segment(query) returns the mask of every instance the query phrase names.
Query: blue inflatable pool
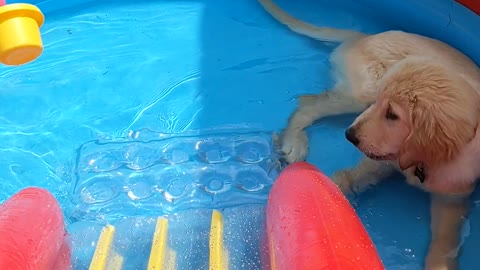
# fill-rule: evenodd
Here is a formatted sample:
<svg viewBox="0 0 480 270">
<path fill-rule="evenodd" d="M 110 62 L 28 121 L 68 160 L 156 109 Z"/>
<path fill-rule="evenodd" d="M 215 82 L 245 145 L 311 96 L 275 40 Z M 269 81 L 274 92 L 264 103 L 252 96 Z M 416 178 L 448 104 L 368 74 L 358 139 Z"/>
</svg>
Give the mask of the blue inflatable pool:
<svg viewBox="0 0 480 270">
<path fill-rule="evenodd" d="M 272 134 L 284 127 L 299 94 L 316 93 L 332 86 L 328 57 L 334 47 L 295 34 L 273 20 L 256 1 L 194 0 L 187 1 L 167 0 L 143 1 L 79 0 L 7 1 L 29 3 L 39 6 L 46 18 L 42 31 L 44 52 L 36 61 L 20 67 L 0 67 L 0 141 L 0 201 L 27 186 L 41 186 L 51 191 L 62 205 L 73 245 L 72 269 L 153 269 L 152 247 L 163 251 L 163 269 L 207 269 L 209 261 L 209 239 L 214 228 L 221 227 L 229 269 L 261 269 L 266 249 L 263 245 L 265 205 L 270 188 L 283 166 L 273 150 Z M 440 39 L 459 49 L 480 65 L 480 16 L 453 0 L 393 1 L 372 0 L 302 1 L 275 0 L 286 10 L 297 17 L 315 24 L 354 29 L 369 33 L 398 29 Z M 429 201 L 427 195 L 399 181 L 388 181 L 351 201 L 374 242 L 386 269 L 422 269 L 429 239 Z M 308 130 L 312 143 L 308 160 L 328 174 L 359 161 L 360 153 L 344 140 L 344 131 L 354 117 L 337 117 L 321 122 Z M 460 269 L 477 269 L 476 251 L 480 242 L 480 232 L 474 229 L 480 221 L 479 192 L 473 196 L 473 208 L 464 228 Z"/>
</svg>

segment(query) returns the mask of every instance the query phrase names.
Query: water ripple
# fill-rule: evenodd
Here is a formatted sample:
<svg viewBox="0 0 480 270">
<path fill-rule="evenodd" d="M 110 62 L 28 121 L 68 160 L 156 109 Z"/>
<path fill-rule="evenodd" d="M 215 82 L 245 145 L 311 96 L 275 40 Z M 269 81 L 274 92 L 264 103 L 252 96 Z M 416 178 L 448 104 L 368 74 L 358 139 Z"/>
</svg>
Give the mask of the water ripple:
<svg viewBox="0 0 480 270">
<path fill-rule="evenodd" d="M 185 76 L 170 84 L 155 91 L 156 92 L 152 97 L 152 102 L 139 109 L 132 120 L 119 134 L 123 134 L 132 129 L 148 110 L 154 110 L 156 105 L 165 106 L 171 106 L 167 97 L 169 95 L 174 91 L 177 91 L 175 97 L 176 100 L 182 100 L 183 107 L 186 108 L 189 106 L 185 106 L 185 101 L 194 99 L 198 97 L 198 86 L 195 85 L 199 78 L 199 72 L 193 72 Z M 178 115 L 174 116 L 173 122 L 180 122 L 180 124 L 170 124 L 170 126 L 177 126 L 181 130 L 186 130 L 195 119 L 202 107 L 196 106 L 194 113 L 188 113 L 188 116 L 183 118 L 188 120 L 181 120 L 180 116 L 182 112 L 177 112 Z M 201 104 L 201 101 L 198 100 L 194 103 Z M 189 96 L 182 96 L 182 94 L 186 94 Z M 193 86 L 187 85 L 188 84 L 193 84 Z M 167 119 L 171 119 L 169 116 Z M 184 88 L 186 89 L 179 89 Z"/>
</svg>

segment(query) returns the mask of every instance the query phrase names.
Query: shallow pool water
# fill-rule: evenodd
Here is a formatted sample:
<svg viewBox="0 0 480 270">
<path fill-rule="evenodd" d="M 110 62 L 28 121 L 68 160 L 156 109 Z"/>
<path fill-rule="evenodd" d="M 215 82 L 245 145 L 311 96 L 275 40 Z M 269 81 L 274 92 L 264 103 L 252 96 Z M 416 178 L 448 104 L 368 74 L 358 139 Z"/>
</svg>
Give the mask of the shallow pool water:
<svg viewBox="0 0 480 270">
<path fill-rule="evenodd" d="M 231 1 L 219 0 L 177 1 L 173 0 L 72 2 L 71 8 L 60 1 L 50 0 L 37 3 L 46 12 L 46 23 L 42 28 L 45 51 L 38 60 L 23 67 L 0 67 L 0 141 L 0 201 L 27 185 L 45 186 L 58 198 L 63 207 L 68 222 L 102 219 L 106 216 L 91 214 L 99 209 L 115 212 L 109 203 L 114 196 L 108 193 L 86 194 L 80 187 L 92 179 L 83 175 L 79 165 L 85 157 L 88 166 L 88 154 L 99 156 L 133 146 L 127 140 L 147 137 L 146 141 L 153 141 L 142 154 L 142 163 L 153 155 L 165 134 L 194 132 L 197 140 L 207 130 L 227 130 L 223 136 L 252 132 L 267 134 L 282 128 L 296 104 L 296 95 L 323 91 L 331 86 L 328 57 L 334 45 L 320 43 L 294 34 L 269 17 L 254 0 Z M 398 181 L 388 181 L 356 198 L 352 198 L 352 202 L 374 241 L 387 269 L 421 269 L 428 241 L 429 205 L 427 195 Z M 369 0 L 365 6 L 351 0 L 325 1 L 304 0 L 300 2 L 277 0 L 281 5 L 295 15 L 314 23 L 356 29 L 372 33 L 390 29 L 405 29 L 441 38 L 468 52 L 478 63 L 480 58 L 472 49 L 480 45 L 478 38 L 466 36 L 462 41 L 455 41 L 455 35 L 460 35 L 462 19 L 453 11 L 461 8 L 446 0 L 442 0 L 442 6 L 451 8 L 452 14 L 426 19 L 411 12 L 402 19 L 394 10 L 407 11 L 401 4 L 384 14 L 387 4 L 379 4 L 377 11 Z M 308 160 L 328 174 L 358 161 L 360 154 L 343 139 L 343 132 L 354 116 L 324 120 L 308 130 L 312 145 Z M 480 240 L 480 234 L 466 225 L 464 247 L 461 259 L 463 269 L 475 269 L 475 251 Z M 90 211 L 82 202 L 107 197 L 104 207 Z M 125 210 L 125 215 L 142 215 L 140 205 L 133 200 Z M 473 204 L 472 214 L 467 224 L 474 228 L 480 222 L 479 209 Z M 265 147 L 270 141 L 252 135 L 244 140 Z M 147 190 L 140 185 L 153 185 L 149 180 L 135 182 L 142 192 L 130 192 L 137 198 Z M 264 200 L 266 193 L 262 193 L 251 200 Z M 271 171 L 274 164 L 261 165 Z M 271 175 L 266 174 L 265 183 L 269 183 Z M 209 182 L 212 189 L 222 189 Z M 253 269 L 258 265 L 253 262 L 249 267 Z M 149 204 L 150 210 L 157 205 Z"/>
</svg>

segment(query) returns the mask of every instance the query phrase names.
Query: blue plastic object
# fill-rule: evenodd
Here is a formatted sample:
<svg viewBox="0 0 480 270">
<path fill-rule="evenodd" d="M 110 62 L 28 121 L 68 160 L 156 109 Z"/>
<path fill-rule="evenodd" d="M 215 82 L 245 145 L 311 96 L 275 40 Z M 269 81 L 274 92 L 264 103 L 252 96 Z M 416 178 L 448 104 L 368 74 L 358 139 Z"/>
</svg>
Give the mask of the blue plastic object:
<svg viewBox="0 0 480 270">
<path fill-rule="evenodd" d="M 163 192 L 155 189 L 159 179 L 142 176 L 139 169 L 155 159 L 148 172 L 153 175 L 167 172 L 157 154 L 169 144 L 157 134 L 183 134 L 190 130 L 202 130 L 199 134 L 170 139 L 178 143 L 207 140 L 212 134 L 203 131 L 225 125 L 249 135 L 261 130 L 265 136 L 284 127 L 288 117 L 296 105 L 296 95 L 327 90 L 331 85 L 328 57 L 332 47 L 294 34 L 267 15 L 255 1 L 196 0 L 188 1 L 89 1 L 31 0 L 26 2 L 38 5 L 47 17 L 42 29 L 45 51 L 36 62 L 17 68 L 0 67 L 0 141 L 0 200 L 5 199 L 24 186 L 33 185 L 49 188 L 60 201 L 70 222 L 72 233 L 78 229 L 80 240 L 91 224 L 102 224 L 119 216 L 134 214 L 144 219 L 143 215 L 189 210 L 186 196 L 169 202 L 164 195 L 169 186 L 176 192 L 174 183 L 162 183 Z M 452 0 L 396 1 L 362 0 L 315 1 L 311 0 L 294 1 L 278 0 L 279 4 L 294 15 L 315 24 L 357 29 L 371 33 L 392 29 L 401 29 L 441 39 L 461 50 L 480 64 L 479 35 L 480 17 Z M 398 181 L 383 184 L 374 190 L 351 200 L 376 244 L 387 269 L 421 269 L 429 235 L 429 208 L 427 195 Z M 361 155 L 343 139 L 344 128 L 351 123 L 353 117 L 341 117 L 324 121 L 309 129 L 311 148 L 308 160 L 328 173 L 355 163 Z M 187 187 L 195 187 L 191 205 L 210 205 L 236 208 L 235 203 L 261 202 L 273 178 L 265 178 L 266 188 L 237 202 L 228 200 L 242 193 L 237 187 L 213 197 L 207 190 L 215 189 L 217 182 L 204 181 L 196 168 L 213 166 L 203 160 L 197 150 L 187 151 L 190 160 L 178 166 L 196 175 Z M 465 229 L 465 242 L 461 259 L 462 269 L 475 269 L 480 233 L 468 228 L 480 222 L 478 208 L 475 203 Z M 230 131 L 212 136 L 230 147 L 237 144 Z M 141 134 L 147 128 L 158 137 L 137 141 L 135 134 Z M 242 258 L 254 258 L 253 269 L 259 264 L 255 252 L 248 248 Z M 244 226 L 258 229 L 262 220 L 251 217 Z M 234 216 L 262 215 L 260 211 L 239 210 Z M 80 260 L 84 251 L 78 250 L 75 254 L 81 270 L 86 260 Z M 234 170 L 239 170 L 241 163 L 235 163 Z M 232 234 L 241 234 L 243 230 L 237 229 Z M 94 240 L 100 231 L 94 230 Z M 479 201 L 476 193 L 473 200 Z"/>
</svg>

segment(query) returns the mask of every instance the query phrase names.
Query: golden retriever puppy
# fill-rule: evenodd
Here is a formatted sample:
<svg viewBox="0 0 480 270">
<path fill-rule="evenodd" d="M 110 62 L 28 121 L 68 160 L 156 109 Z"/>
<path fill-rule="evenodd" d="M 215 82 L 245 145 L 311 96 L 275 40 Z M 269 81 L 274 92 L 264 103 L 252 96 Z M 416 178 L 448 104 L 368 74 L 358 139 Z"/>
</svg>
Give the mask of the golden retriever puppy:
<svg viewBox="0 0 480 270">
<path fill-rule="evenodd" d="M 480 136 L 477 132 L 480 118 L 480 69 L 467 57 L 448 45 L 437 40 L 400 31 L 389 31 L 373 35 L 368 35 L 352 31 L 314 26 L 298 20 L 283 11 L 270 0 L 259 0 L 265 9 L 274 17 L 295 32 L 320 40 L 341 43 L 330 56 L 336 83 L 334 88 L 316 95 L 307 95 L 300 97 L 298 107 L 289 119 L 288 124 L 278 138 L 279 148 L 288 163 L 305 160 L 308 148 L 308 140 L 304 129 L 323 117 L 348 113 L 361 113 L 345 133 L 346 138 L 367 156 L 356 167 L 335 173 L 332 178 L 344 192 L 358 192 L 386 177 L 395 170 L 403 171 L 409 183 L 431 193 L 431 241 L 425 264 L 425 269 L 456 269 L 462 222 L 468 211 L 468 198 L 475 186 L 476 180 L 480 175 L 480 168 L 477 164 L 480 159 Z"/>
</svg>

